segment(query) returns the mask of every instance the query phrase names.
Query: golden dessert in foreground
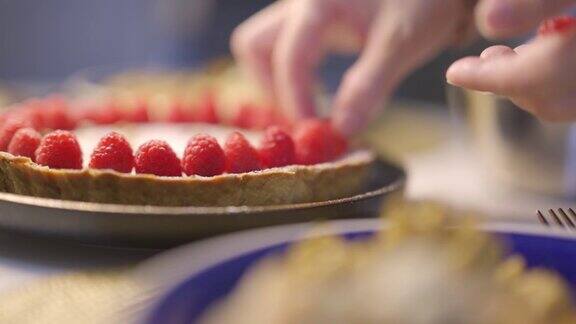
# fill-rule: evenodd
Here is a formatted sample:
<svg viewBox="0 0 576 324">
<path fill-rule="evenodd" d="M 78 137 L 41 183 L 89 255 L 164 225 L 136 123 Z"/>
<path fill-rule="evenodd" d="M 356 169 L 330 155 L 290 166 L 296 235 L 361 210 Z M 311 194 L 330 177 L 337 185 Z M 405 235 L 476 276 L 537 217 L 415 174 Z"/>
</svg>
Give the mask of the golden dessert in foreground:
<svg viewBox="0 0 576 324">
<path fill-rule="evenodd" d="M 555 273 L 542 269 L 526 269 L 522 258 L 518 256 L 504 257 L 502 244 L 488 234 L 475 230 L 470 226 L 447 228 L 441 211 L 432 209 L 423 213 L 415 211 L 397 211 L 389 227 L 369 240 L 350 242 L 337 237 L 325 236 L 304 241 L 292 247 L 284 257 L 266 259 L 248 272 L 229 298 L 212 308 L 204 318 L 204 323 L 297 324 L 316 323 L 424 323 L 428 324 L 463 323 L 471 324 L 498 323 L 525 324 L 576 323 L 576 311 L 566 283 Z"/>
</svg>

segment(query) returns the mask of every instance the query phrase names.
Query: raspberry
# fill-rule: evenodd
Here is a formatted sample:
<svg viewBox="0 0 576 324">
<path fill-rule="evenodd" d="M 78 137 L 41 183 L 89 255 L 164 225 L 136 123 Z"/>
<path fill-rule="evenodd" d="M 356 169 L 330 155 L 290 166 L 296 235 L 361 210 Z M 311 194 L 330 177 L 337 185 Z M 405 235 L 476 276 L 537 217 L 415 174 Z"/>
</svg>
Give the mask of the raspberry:
<svg viewBox="0 0 576 324">
<path fill-rule="evenodd" d="M 189 141 L 184 154 L 182 165 L 185 173 L 188 175 L 213 176 L 218 175 L 223 173 L 225 169 L 226 163 L 224 152 L 214 137 L 203 134 L 198 134 Z"/>
<path fill-rule="evenodd" d="M 542 22 L 538 30 L 538 35 L 547 35 L 557 33 L 561 33 L 566 32 L 575 28 L 576 28 L 576 18 L 569 16 L 561 16 L 555 18 L 549 19 Z"/>
<path fill-rule="evenodd" d="M 72 130 L 76 128 L 76 121 L 71 117 L 69 113 L 65 108 L 56 106 L 45 109 L 41 114 L 43 114 L 44 128 L 55 130 L 57 129 L 64 130 Z"/>
<path fill-rule="evenodd" d="M 128 122 L 137 123 L 145 123 L 150 121 L 147 104 L 143 101 L 139 101 L 135 107 L 125 113 L 123 119 L 124 120 Z"/>
<path fill-rule="evenodd" d="M 252 122 L 250 126 L 251 129 L 256 129 L 260 130 L 264 129 L 269 126 L 276 125 L 276 121 L 277 113 L 276 111 L 268 107 L 263 107 L 258 109 Z"/>
<path fill-rule="evenodd" d="M 130 173 L 134 166 L 134 160 L 133 151 L 129 143 L 121 134 L 114 132 L 110 132 L 101 139 L 92 153 L 89 167 L 96 169 L 111 169 L 119 172 Z"/>
<path fill-rule="evenodd" d="M 260 170 L 261 166 L 257 152 L 250 144 L 240 132 L 234 132 L 227 138 L 224 148 L 226 160 L 226 170 L 230 173 L 242 173 Z"/>
<path fill-rule="evenodd" d="M 44 105 L 42 101 L 38 99 L 30 99 L 22 103 L 21 107 L 16 108 L 16 111 L 14 112 L 15 116 L 19 116 L 19 118 L 29 121 L 32 127 L 37 130 L 45 129 L 45 124 L 43 111 Z"/>
<path fill-rule="evenodd" d="M 269 108 L 265 107 L 260 107 L 250 104 L 241 104 L 238 108 L 230 124 L 240 128 L 251 129 L 263 129 L 274 124 L 275 124 L 276 115 L 275 111 Z"/>
<path fill-rule="evenodd" d="M 285 130 L 289 130 L 292 129 L 292 121 L 288 118 L 278 109 L 274 109 L 272 110 L 274 113 L 273 118 L 270 124 L 271 125 L 278 126 Z"/>
<path fill-rule="evenodd" d="M 38 164 L 50 167 L 50 168 L 67 169 L 82 169 L 82 153 L 78 142 L 74 134 L 68 131 L 62 130 L 56 130 L 44 136 L 38 148 L 35 153 L 35 160 Z"/>
<path fill-rule="evenodd" d="M 135 167 L 136 173 L 145 174 L 151 174 L 159 176 L 182 176 L 182 170 L 180 160 L 166 141 L 158 140 L 150 140 L 139 147 L 135 159 Z"/>
<path fill-rule="evenodd" d="M 279 127 L 275 126 L 271 126 L 265 130 L 258 153 L 263 164 L 267 167 L 279 167 L 294 164 L 295 160 L 295 146 L 293 141 L 289 134 L 288 134 Z"/>
<path fill-rule="evenodd" d="M 76 122 L 70 115 L 70 110 L 68 102 L 62 97 L 58 96 L 53 96 L 48 98 L 44 99 L 42 103 L 43 107 L 39 109 L 38 113 L 42 114 L 43 128 L 46 128 L 54 130 L 58 129 L 65 130 L 71 130 L 77 127 Z"/>
<path fill-rule="evenodd" d="M 26 120 L 21 119 L 17 117 L 13 117 L 8 119 L 0 128 L 0 151 L 6 151 L 11 140 L 14 135 L 19 129 L 28 127 L 32 126 L 30 122 Z"/>
<path fill-rule="evenodd" d="M 194 118 L 188 108 L 183 104 L 179 102 L 175 102 L 172 106 L 168 117 L 168 121 L 174 123 L 185 123 L 194 121 Z"/>
<path fill-rule="evenodd" d="M 111 102 L 99 107 L 92 107 L 86 114 L 85 118 L 91 121 L 96 124 L 105 125 L 113 124 L 118 122 L 122 120 L 123 116 L 121 110 L 117 107 L 115 103 Z"/>
<path fill-rule="evenodd" d="M 37 131 L 31 128 L 21 128 L 16 132 L 12 138 L 8 147 L 8 152 L 13 155 L 18 156 L 22 156 L 27 157 L 33 160 L 35 156 L 35 152 L 39 145 L 41 141 L 42 137 Z"/>
<path fill-rule="evenodd" d="M 299 123 L 294 133 L 294 140 L 296 147 L 296 161 L 298 164 L 309 165 L 326 162 L 335 159 L 346 151 L 347 144 L 345 139 L 333 129 L 328 121 L 314 119 L 310 119 Z"/>
<path fill-rule="evenodd" d="M 214 96 L 210 93 L 207 93 L 201 100 L 195 111 L 193 116 L 193 120 L 199 122 L 215 124 L 218 123 L 219 117 L 218 119 L 216 103 Z"/>
<path fill-rule="evenodd" d="M 253 115 L 256 113 L 254 109 L 251 105 L 243 104 L 238 107 L 234 116 L 231 122 L 232 125 L 241 128 L 249 129 L 252 122 L 254 118 Z"/>
</svg>

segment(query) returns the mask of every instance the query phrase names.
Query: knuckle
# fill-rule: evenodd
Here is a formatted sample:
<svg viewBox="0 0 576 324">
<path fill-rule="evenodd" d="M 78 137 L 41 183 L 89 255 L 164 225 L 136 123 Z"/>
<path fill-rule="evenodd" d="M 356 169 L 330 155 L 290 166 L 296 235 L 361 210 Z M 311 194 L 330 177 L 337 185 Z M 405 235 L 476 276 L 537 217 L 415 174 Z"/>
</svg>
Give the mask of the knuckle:
<svg viewBox="0 0 576 324">
<path fill-rule="evenodd" d="M 374 95 L 374 92 L 378 90 L 380 82 L 378 81 L 379 77 L 373 73 L 368 73 L 365 71 L 358 69 L 350 69 L 344 76 L 344 81 L 347 87 L 355 93 L 366 96 Z"/>
<path fill-rule="evenodd" d="M 537 90 L 537 84 L 535 84 L 534 80 L 529 78 L 521 78 L 519 79 L 514 76 L 510 76 L 510 78 L 506 78 L 499 81 L 498 87 L 502 89 L 508 89 L 509 94 L 513 96 L 520 96 L 531 93 L 534 93 L 535 85 Z"/>
<path fill-rule="evenodd" d="M 244 30 L 243 26 L 238 26 L 233 32 L 230 39 L 230 43 L 232 52 L 236 55 L 240 55 L 244 52 L 245 52 L 248 47 L 248 41 L 245 30 Z"/>
<path fill-rule="evenodd" d="M 231 36 L 230 44 L 232 53 L 238 57 L 244 57 L 253 55 L 259 53 L 261 50 L 260 42 L 258 42 L 257 35 L 252 32 L 251 29 L 244 25 L 241 25 L 234 30 Z"/>
<path fill-rule="evenodd" d="M 373 91 L 374 86 L 374 82 L 371 77 L 366 75 L 358 69 L 351 69 L 345 73 L 343 80 L 345 85 L 354 93 L 367 94 Z"/>
<path fill-rule="evenodd" d="M 540 100 L 533 99 L 527 103 L 529 111 L 539 119 L 543 121 L 550 122 L 559 122 L 565 119 L 564 109 L 553 104 L 549 102 Z"/>
</svg>

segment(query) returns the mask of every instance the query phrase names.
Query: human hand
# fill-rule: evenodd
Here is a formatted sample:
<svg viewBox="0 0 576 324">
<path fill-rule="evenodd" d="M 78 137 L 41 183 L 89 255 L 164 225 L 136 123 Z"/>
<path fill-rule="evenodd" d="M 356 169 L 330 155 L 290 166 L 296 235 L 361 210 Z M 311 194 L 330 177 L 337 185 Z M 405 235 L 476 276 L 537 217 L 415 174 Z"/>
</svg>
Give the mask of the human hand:
<svg viewBox="0 0 576 324">
<path fill-rule="evenodd" d="M 362 129 L 405 76 L 462 36 L 463 27 L 470 21 L 470 0 L 283 0 L 275 3 L 240 25 L 233 34 L 231 44 L 232 50 L 239 64 L 254 74 L 256 78 L 291 117 L 302 118 L 314 116 L 316 111 L 313 95 L 315 79 L 314 70 L 328 51 L 361 51 L 358 60 L 345 74 L 335 97 L 332 120 L 336 128 L 346 135 L 350 135 Z"/>
<path fill-rule="evenodd" d="M 559 14 L 569 7 L 576 0 L 480 0 L 475 12 L 476 21 L 478 28 L 482 35 L 488 38 L 501 38 L 517 36 L 524 34 L 533 30 L 544 20 Z"/>
<path fill-rule="evenodd" d="M 539 36 L 529 43 L 513 49 L 505 46 L 494 46 L 487 49 L 478 57 L 470 57 L 459 60 L 452 65 L 447 72 L 447 79 L 449 83 L 471 89 L 490 92 L 510 98 L 516 104 L 541 119 L 551 121 L 576 121 L 576 18 L 566 18 L 562 20 L 551 21 L 556 25 L 556 30 L 546 32 Z M 551 1 L 546 3 L 550 5 L 563 1 Z"/>
</svg>

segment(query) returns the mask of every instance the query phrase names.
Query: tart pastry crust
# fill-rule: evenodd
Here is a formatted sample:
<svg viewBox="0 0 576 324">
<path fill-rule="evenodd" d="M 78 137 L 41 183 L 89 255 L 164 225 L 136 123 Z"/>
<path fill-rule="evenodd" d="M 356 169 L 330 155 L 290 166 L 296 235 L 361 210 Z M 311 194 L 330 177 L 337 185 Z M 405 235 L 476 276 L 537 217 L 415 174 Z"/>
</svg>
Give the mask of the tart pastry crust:
<svg viewBox="0 0 576 324">
<path fill-rule="evenodd" d="M 29 158 L 17 157 L 5 152 L 0 152 L 0 191 L 30 196 L 78 201 L 135 205 L 178 206 L 241 206 L 276 205 L 302 203 L 342 198 L 359 192 L 366 181 L 374 156 L 370 151 L 360 150 L 347 155 L 337 161 L 310 166 L 291 166 L 241 174 L 228 174 L 212 177 L 160 177 L 142 174 L 124 174 L 112 171 L 103 171 L 91 169 L 75 170 L 57 170 L 35 164 Z"/>
</svg>

